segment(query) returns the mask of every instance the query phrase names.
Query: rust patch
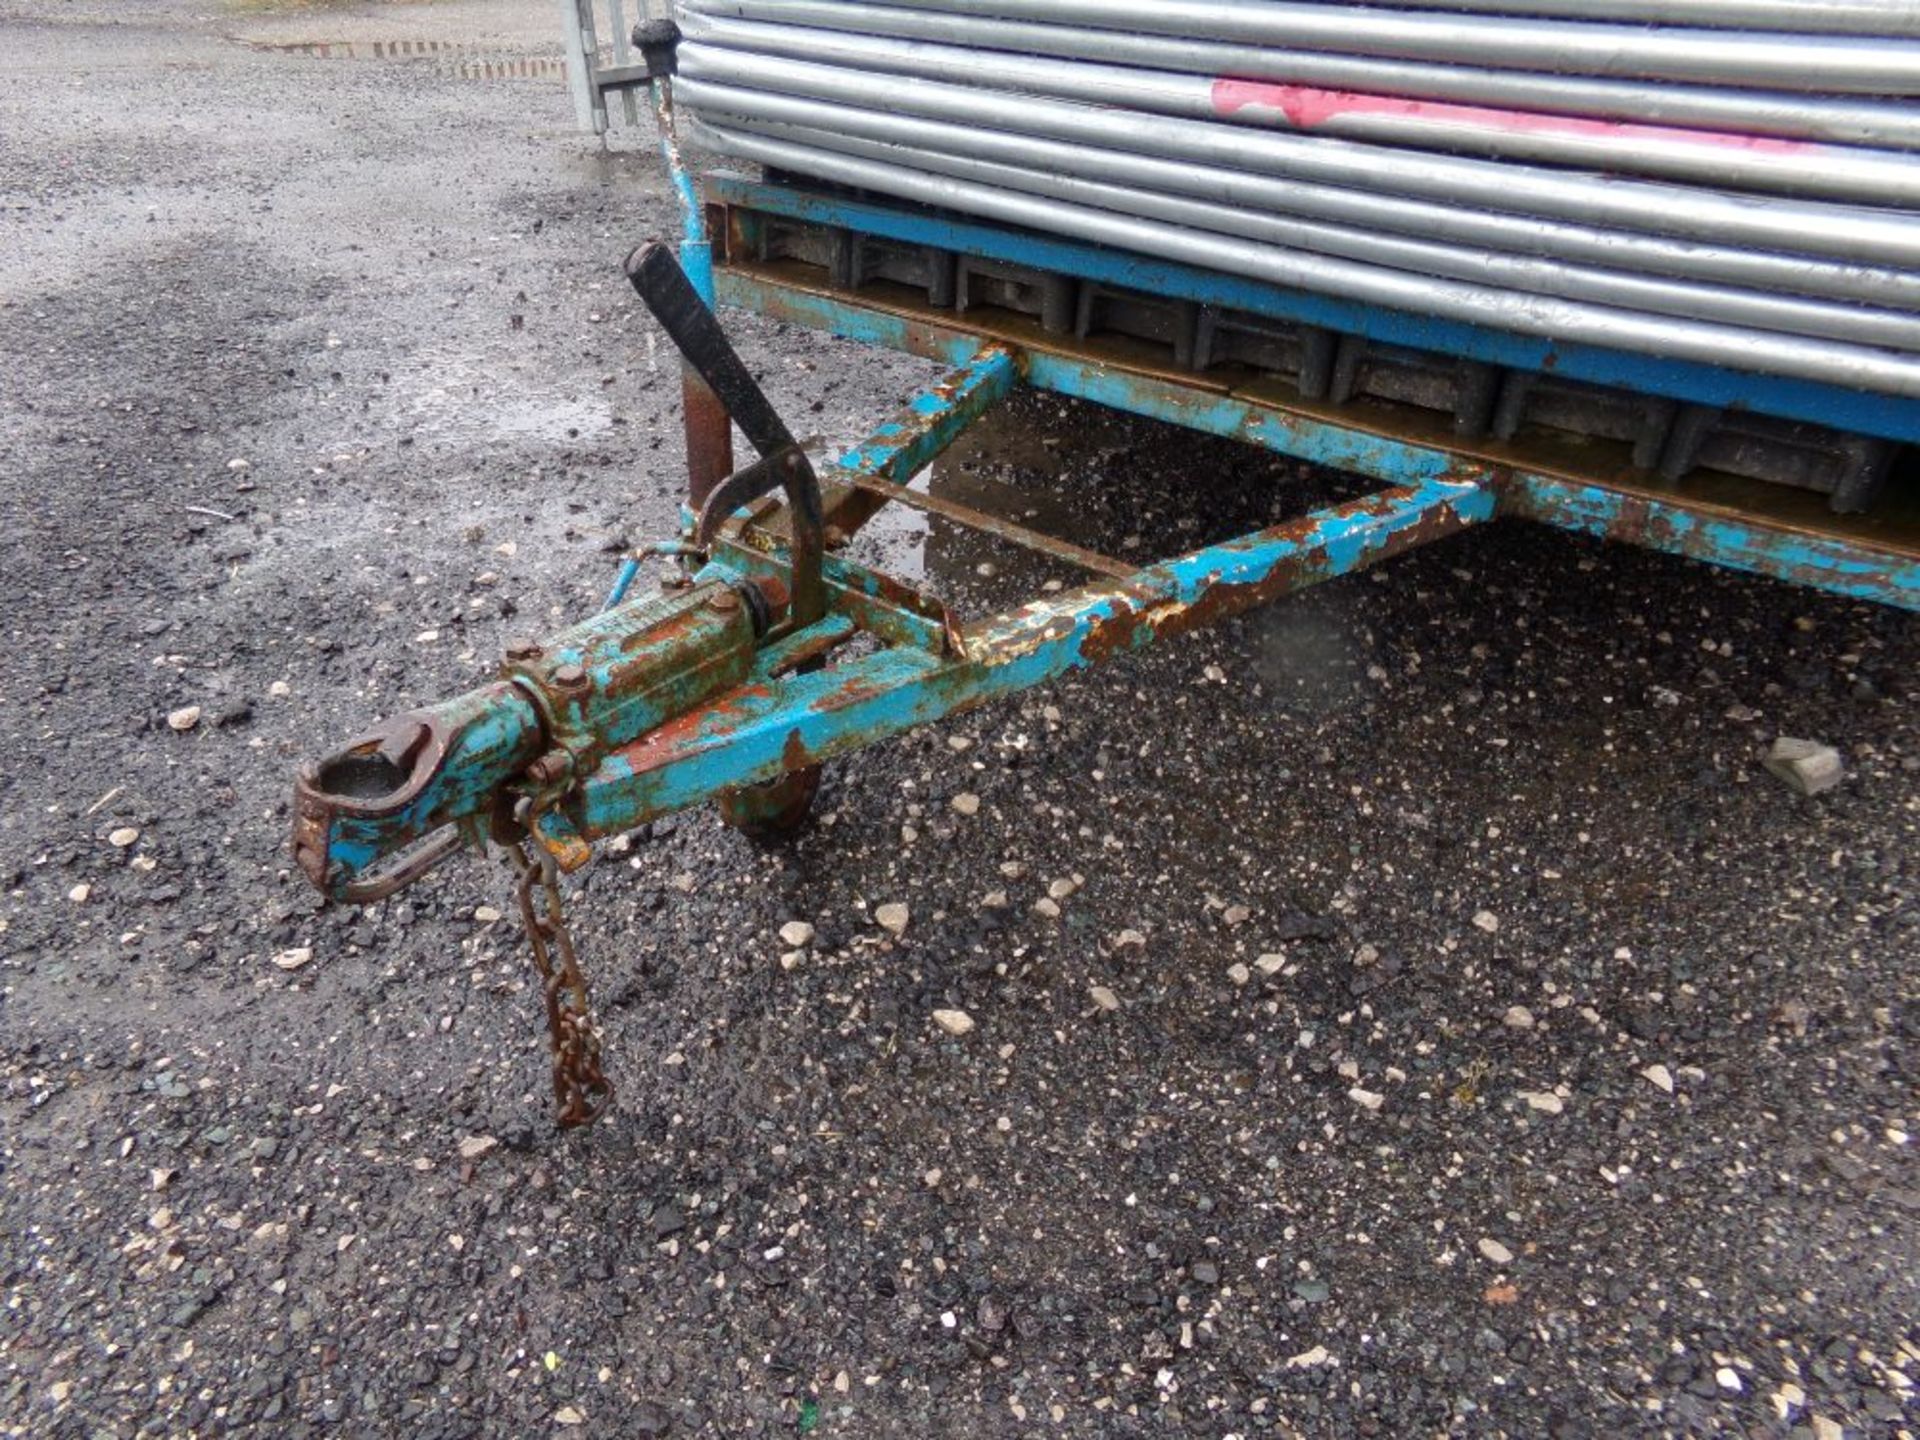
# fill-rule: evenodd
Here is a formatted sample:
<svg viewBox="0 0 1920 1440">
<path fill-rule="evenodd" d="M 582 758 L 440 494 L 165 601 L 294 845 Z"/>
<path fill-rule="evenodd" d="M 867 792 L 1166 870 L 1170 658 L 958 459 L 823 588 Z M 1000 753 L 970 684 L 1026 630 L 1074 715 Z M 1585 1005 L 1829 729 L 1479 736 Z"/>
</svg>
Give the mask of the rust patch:
<svg viewBox="0 0 1920 1440">
<path fill-rule="evenodd" d="M 296 863 L 315 888 L 325 893 L 327 889 L 327 856 L 331 811 L 315 790 L 316 774 L 311 766 L 305 766 L 297 776 L 292 831 L 292 848 Z"/>
<path fill-rule="evenodd" d="M 802 738 L 798 727 L 790 731 L 782 749 L 782 769 L 791 772 L 803 769 L 811 763 L 813 759 Z"/>
<path fill-rule="evenodd" d="M 732 428 L 731 420 L 722 402 L 690 366 L 682 363 L 683 422 L 688 469 L 690 506 L 698 512 L 714 489 L 733 472 Z"/>
<path fill-rule="evenodd" d="M 769 699 L 774 694 L 773 688 L 761 682 L 751 682 L 729 691 L 701 707 L 670 719 L 614 752 L 615 756 L 629 765 L 636 775 L 663 767 L 682 757 L 699 753 L 708 742 L 726 739 L 711 733 L 714 728 L 724 729 L 728 718 L 740 719 L 750 701 Z"/>
<path fill-rule="evenodd" d="M 1606 525 L 1605 539 L 1637 545 L 1648 532 L 1651 515 L 1650 502 L 1643 496 L 1627 494 L 1622 496 L 1618 510 Z"/>
<path fill-rule="evenodd" d="M 820 696 L 810 707 L 815 713 L 826 714 L 853 706 L 886 693 L 892 686 L 877 683 L 851 671 L 840 679 L 835 688 Z"/>
<path fill-rule="evenodd" d="M 1244 548 L 1289 542 L 1309 547 L 1281 560 L 1258 580 L 1222 583 L 1216 571 L 1191 602 L 1161 597 L 1139 585 L 1119 585 L 1108 591 L 1121 605 L 1114 613 L 1094 621 L 1085 632 L 1079 652 L 1083 660 L 1093 664 L 1143 646 L 1147 641 L 1200 628 L 1335 576 L 1331 560 L 1311 543 L 1324 518 L 1308 516 L 1246 538 Z M 1413 523 L 1377 537 L 1351 569 L 1357 570 L 1464 529 L 1469 523 L 1451 503 L 1425 510 Z M 1405 491 L 1387 491 L 1352 502 L 1335 513 L 1356 520 L 1390 513 Z M 1077 607 L 1094 595 L 1091 587 L 1063 600 Z M 1017 644 L 995 648 L 1002 656 Z M 1040 639 L 1054 638 L 1044 626 Z"/>
<path fill-rule="evenodd" d="M 638 630 L 624 637 L 619 643 L 621 654 L 632 655 L 639 652 L 644 660 L 652 660 L 654 652 L 673 654 L 687 642 L 684 633 L 701 623 L 701 617 L 691 608 L 668 616 L 644 629 Z"/>
</svg>

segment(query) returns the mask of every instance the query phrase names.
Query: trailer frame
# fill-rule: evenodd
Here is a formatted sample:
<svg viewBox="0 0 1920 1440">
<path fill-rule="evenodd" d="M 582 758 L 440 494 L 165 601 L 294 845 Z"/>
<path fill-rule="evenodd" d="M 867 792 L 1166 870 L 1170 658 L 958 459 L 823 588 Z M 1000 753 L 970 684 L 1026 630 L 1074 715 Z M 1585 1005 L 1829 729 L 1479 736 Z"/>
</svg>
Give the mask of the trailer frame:
<svg viewBox="0 0 1920 1440">
<path fill-rule="evenodd" d="M 1499 519 L 1520 518 L 1906 610 L 1920 609 L 1920 523 L 1911 492 L 1879 497 L 1887 442 L 1920 436 L 1920 402 L 1888 402 L 1825 387 L 1438 323 L 779 177 L 692 176 L 673 139 L 669 41 L 635 32 L 683 222 L 677 246 L 651 241 L 628 257 L 627 276 L 682 353 L 688 489 L 681 534 L 630 553 L 601 612 L 552 639 L 511 644 L 497 680 L 458 698 L 396 717 L 302 772 L 295 788 L 294 858 L 329 898 L 371 903 L 415 881 L 461 847 L 507 849 L 546 998 L 561 1124 L 587 1123 L 611 1103 L 586 986 L 561 914 L 558 874 L 589 863 L 594 842 L 710 800 L 747 832 L 790 831 L 807 818 L 825 761 Z M 1364 478 L 1368 491 L 1184 553 L 1134 564 L 916 485 L 941 452 L 1019 388 L 1079 399 Z M 834 459 L 814 458 L 776 414 L 714 316 L 726 306 L 943 362 L 949 373 Z M 849 540 L 887 505 L 912 506 L 1089 576 L 984 617 L 961 615 L 938 597 L 844 554 Z M 1860 472 L 1828 495 L 1701 470 L 1702 438 L 1730 408 L 1791 425 L 1838 417 L 1872 442 L 1839 457 Z M 1569 444 L 1522 422 L 1533 386 L 1552 383 L 1641 396 L 1627 433 Z M 1443 403 L 1401 404 L 1359 392 L 1349 371 L 1374 343 L 1425 356 Z M 1214 357 L 1219 329 L 1237 326 L 1287 362 L 1276 370 Z M 644 562 L 667 560 L 656 590 L 631 597 Z M 759 457 L 736 470 L 732 442 L 736 423 Z"/>
</svg>

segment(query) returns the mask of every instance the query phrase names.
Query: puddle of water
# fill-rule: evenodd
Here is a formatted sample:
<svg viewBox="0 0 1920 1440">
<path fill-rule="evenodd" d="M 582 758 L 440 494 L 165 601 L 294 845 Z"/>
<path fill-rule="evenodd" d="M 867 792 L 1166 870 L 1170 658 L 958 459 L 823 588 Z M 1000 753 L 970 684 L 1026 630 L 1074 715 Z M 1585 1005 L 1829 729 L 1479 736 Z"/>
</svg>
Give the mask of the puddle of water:
<svg viewBox="0 0 1920 1440">
<path fill-rule="evenodd" d="M 502 439 L 524 439 L 558 444 L 583 441 L 611 428 L 612 415 L 606 402 L 571 399 L 511 401 L 495 398 L 486 405 L 483 427 L 490 436 Z"/>
<path fill-rule="evenodd" d="M 555 395 L 495 393 L 480 405 L 469 394 L 442 386 L 420 395 L 411 406 L 410 432 L 423 439 L 450 439 L 471 443 L 521 441 L 550 446 L 578 445 L 596 438 L 613 427 L 613 414 L 607 402 Z"/>
</svg>

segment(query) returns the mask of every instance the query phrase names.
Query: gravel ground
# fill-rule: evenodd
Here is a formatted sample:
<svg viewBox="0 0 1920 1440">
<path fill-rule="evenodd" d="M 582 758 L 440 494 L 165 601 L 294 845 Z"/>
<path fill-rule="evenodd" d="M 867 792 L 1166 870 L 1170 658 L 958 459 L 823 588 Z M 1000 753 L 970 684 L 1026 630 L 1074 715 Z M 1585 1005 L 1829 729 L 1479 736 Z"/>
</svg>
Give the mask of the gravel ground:
<svg viewBox="0 0 1920 1440">
<path fill-rule="evenodd" d="M 619 1109 L 594 1130 L 561 1137 L 547 1123 L 543 1039 L 502 877 L 471 861 L 373 910 L 321 910 L 284 855 L 292 769 L 376 718 L 471 684 L 511 634 L 563 624 L 602 593 L 615 545 L 669 529 L 680 461 L 671 356 L 619 282 L 619 256 L 672 221 L 654 163 L 577 137 L 554 79 L 481 80 L 477 64 L 551 52 L 545 3 L 274 10 L 0 2 L 0 614 L 0 1040 L 0 1434 L 22 1435 L 1622 1436 L 1911 1434 L 1916 1340 L 1913 973 L 1920 944 L 1920 642 L 1911 618 L 1515 525 L 1471 535 L 1186 642 L 833 766 L 818 825 L 791 851 L 760 852 L 702 812 L 636 837 L 573 888 L 572 914 L 601 1002 Z M 938 483 L 1013 497 L 1127 554 L 1175 547 L 1339 491 L 1340 479 L 1074 406 L 1026 399 L 948 458 Z M 799 427 L 850 438 L 924 378 L 920 365 L 737 317 L 733 332 Z M 974 603 L 1017 578 L 939 527 L 882 531 L 885 556 Z M 1849 778 L 1819 799 L 1797 798 L 1758 765 L 1781 732 L 1839 746 Z M 398 61 L 365 56 L 395 38 L 461 46 Z"/>
</svg>

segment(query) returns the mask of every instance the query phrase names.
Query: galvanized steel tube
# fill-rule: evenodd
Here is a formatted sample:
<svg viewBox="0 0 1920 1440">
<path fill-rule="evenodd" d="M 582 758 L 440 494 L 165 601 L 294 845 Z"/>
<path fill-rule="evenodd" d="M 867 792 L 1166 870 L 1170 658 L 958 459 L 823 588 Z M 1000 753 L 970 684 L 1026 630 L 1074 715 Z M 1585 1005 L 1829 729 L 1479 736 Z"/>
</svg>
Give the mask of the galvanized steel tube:
<svg viewBox="0 0 1920 1440">
<path fill-rule="evenodd" d="M 1063 144 L 1013 132 L 981 129 L 684 79 L 680 91 L 690 104 L 740 130 L 784 124 L 1052 169 L 1054 173 L 1162 191 L 1287 216 L 1329 221 L 1369 231 L 1798 296 L 1854 301 L 1920 311 L 1920 274 L 1899 270 L 1840 265 L 1788 255 L 1712 246 L 1475 209 L 1462 209 L 1366 191 L 1298 183 L 1078 144 Z"/>
<path fill-rule="evenodd" d="M 968 156 L 850 138 L 842 134 L 774 124 L 752 132 L 810 146 L 1175 225 L 1408 271 L 1644 312 L 1920 352 L 1920 316 L 1884 310 L 1837 306 L 1715 286 L 1685 285 L 1642 276 L 1565 265 L 1551 260 L 1463 249 L 1298 220 L 1201 201 L 1037 171 Z"/>
<path fill-rule="evenodd" d="M 1920 315 L 1819 302 L 1722 286 L 1694 284 L 1422 240 L 1283 217 L 1243 207 L 1187 197 L 1075 177 L 1061 172 L 1073 159 L 1060 148 L 1012 137 L 957 136 L 963 144 L 1006 138 L 1028 149 L 972 144 L 968 154 L 857 136 L 845 127 L 830 131 L 777 121 L 741 121 L 755 133 L 816 148 L 1177 225 L 1410 271 L 1647 312 L 1920 352 Z M 702 115 L 732 121 L 725 103 L 702 105 Z M 1000 153 L 1023 155 L 1021 164 L 985 157 Z M 725 133 L 697 132 L 725 147 Z"/>
<path fill-rule="evenodd" d="M 922 81 L 901 87 L 888 97 L 896 112 L 1274 176 L 1681 237 L 1710 243 L 1830 257 L 1849 262 L 1920 269 L 1920 226 L 1904 214 L 1785 199 L 1749 197 L 1288 134 L 1248 131 L 1226 126 Z M 858 107 L 874 98 L 874 78 L 861 72 L 727 50 L 710 44 L 688 44 L 680 55 L 680 73 L 687 78 L 792 94 Z"/>
<path fill-rule="evenodd" d="M 685 0 L 683 17 L 711 16 L 964 46 L 984 51 L 1054 56 L 1216 77 L 1231 76 L 1465 104 L 1862 145 L 1920 149 L 1920 107 L 1863 99 L 1549 75 L 1242 45 L 907 9 L 894 5 L 851 5 L 842 0 Z M 815 38 L 796 29 L 776 44 L 763 38 L 754 47 L 806 59 Z"/>
<path fill-rule="evenodd" d="M 685 20 L 691 38 L 730 49 L 1030 94 L 1187 118 L 1323 135 L 1371 143 L 1516 159 L 1871 205 L 1920 205 L 1920 158 L 1906 153 L 1435 103 L 1411 103 L 1390 97 L 1319 91 L 1238 78 L 1212 78 L 1057 58 L 1001 53 L 860 34 L 723 20 L 692 10 Z"/>
<path fill-rule="evenodd" d="M 1800 378 L 1920 400 L 1920 359 L 1851 345 L 1655 316 L 1418 275 L 1199 232 L 1110 212 L 888 165 L 751 134 L 702 126 L 708 143 L 728 154 L 874 191 L 1179 262 L 1410 313 L 1432 315 L 1512 332 L 1715 365 L 1737 364 L 1743 370 Z"/>
<path fill-rule="evenodd" d="M 1656 24 L 1882 36 L 1920 36 L 1920 8 L 1901 0 L 1368 0 L 1377 8 L 1441 10 L 1617 22 L 1632 21 Z"/>
<path fill-rule="evenodd" d="M 1679 28 L 1396 10 L 1265 0 L 892 0 L 909 8 L 1087 26 L 1245 44 L 1560 73 L 1751 85 L 1806 92 L 1887 95 L 1920 95 L 1920 43 L 1906 39 Z"/>
</svg>

